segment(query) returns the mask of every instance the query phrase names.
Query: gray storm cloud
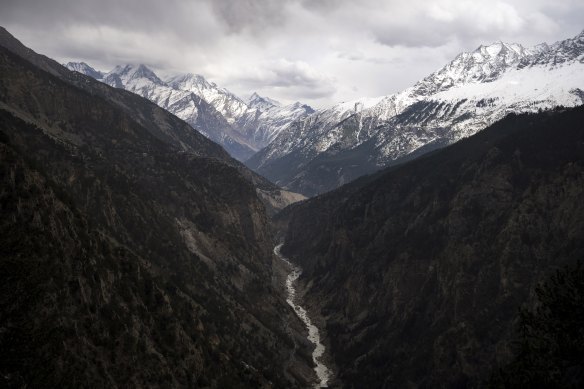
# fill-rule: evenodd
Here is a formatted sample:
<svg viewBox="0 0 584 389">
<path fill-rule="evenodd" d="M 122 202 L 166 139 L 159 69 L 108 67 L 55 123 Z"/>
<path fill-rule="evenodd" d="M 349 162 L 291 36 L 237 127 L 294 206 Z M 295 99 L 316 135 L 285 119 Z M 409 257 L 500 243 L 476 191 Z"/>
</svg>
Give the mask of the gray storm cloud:
<svg viewBox="0 0 584 389">
<path fill-rule="evenodd" d="M 408 86 L 441 66 L 459 52 L 472 50 L 481 44 L 502 40 L 531 45 L 544 41 L 552 42 L 575 35 L 584 28 L 584 3 L 580 0 L 437 0 L 430 2 L 422 0 L 226 0 L 50 0 L 3 0 L 0 4 L 0 23 L 33 49 L 61 61 L 83 60 L 105 71 L 120 63 L 144 63 L 162 71 L 199 72 L 218 84 L 245 96 L 256 89 L 282 101 L 301 100 L 319 107 L 359 97 L 389 94 Z"/>
<path fill-rule="evenodd" d="M 279 25 L 285 21 L 287 16 L 286 9 L 290 2 L 286 0 L 279 1 L 267 0 L 250 0 L 228 1 L 216 1 L 208 0 L 218 18 L 224 23 L 229 32 L 236 33 L 240 32 L 245 29 L 249 29 L 254 32 L 260 32 L 268 28 Z"/>
</svg>

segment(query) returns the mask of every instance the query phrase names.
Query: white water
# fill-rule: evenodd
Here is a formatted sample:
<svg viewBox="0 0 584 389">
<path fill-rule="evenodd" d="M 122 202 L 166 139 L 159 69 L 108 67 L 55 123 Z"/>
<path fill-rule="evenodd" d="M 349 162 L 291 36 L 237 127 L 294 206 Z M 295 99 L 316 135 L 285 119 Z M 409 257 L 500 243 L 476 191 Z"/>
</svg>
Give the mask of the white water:
<svg viewBox="0 0 584 389">
<path fill-rule="evenodd" d="M 312 354 L 313 360 L 316 365 L 314 369 L 317 375 L 318 381 L 313 388 L 320 388 L 327 387 L 331 374 L 329 368 L 320 360 L 325 350 L 325 346 L 321 343 L 319 330 L 311 321 L 305 309 L 295 302 L 296 292 L 294 284 L 302 272 L 300 267 L 294 265 L 281 255 L 280 250 L 282 243 L 274 248 L 274 252 L 279 258 L 290 266 L 292 270 L 287 277 L 286 281 L 287 297 L 287 302 L 294 310 L 297 315 L 304 323 L 308 330 L 308 340 L 316 346 Z"/>
</svg>

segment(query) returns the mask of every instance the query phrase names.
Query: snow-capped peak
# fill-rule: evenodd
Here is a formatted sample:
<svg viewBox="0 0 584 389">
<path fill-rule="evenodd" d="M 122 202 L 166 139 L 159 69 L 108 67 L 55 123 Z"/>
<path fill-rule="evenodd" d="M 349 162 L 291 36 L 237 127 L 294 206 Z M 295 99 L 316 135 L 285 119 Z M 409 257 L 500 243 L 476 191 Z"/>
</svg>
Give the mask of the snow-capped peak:
<svg viewBox="0 0 584 389">
<path fill-rule="evenodd" d="M 287 106 L 289 110 L 296 110 L 301 109 L 305 110 L 308 114 L 314 113 L 316 111 L 313 108 L 306 104 L 299 102 L 295 102 L 288 106 Z"/>
<path fill-rule="evenodd" d="M 528 58 L 528 61 L 524 61 L 523 66 L 544 65 L 551 66 L 555 66 L 572 61 L 579 61 L 584 62 L 584 30 L 573 38 L 557 42 L 551 45 L 547 45 L 543 44 L 539 46 L 541 50 L 534 54 L 532 58 Z"/>
<path fill-rule="evenodd" d="M 273 107 L 282 107 L 281 103 L 275 100 L 271 99 L 267 97 L 263 97 L 254 92 L 248 100 L 248 104 L 250 108 L 256 108 L 262 111 L 268 110 Z"/>
<path fill-rule="evenodd" d="M 214 106 L 227 120 L 231 124 L 241 117 L 249 108 L 245 102 L 226 89 L 218 87 L 217 85 L 206 80 L 203 76 L 195 74 L 188 73 L 176 75 L 166 79 L 167 83 L 173 88 L 181 90 L 190 91 L 203 98 L 208 103 Z"/>
<path fill-rule="evenodd" d="M 95 69 L 84 62 L 69 62 L 63 65 L 71 71 L 75 71 L 86 75 L 96 79 L 100 79 L 105 74 Z"/>
<path fill-rule="evenodd" d="M 173 88 L 195 92 L 197 94 L 202 96 L 207 102 L 211 103 L 212 102 L 206 98 L 208 97 L 212 100 L 217 94 L 230 96 L 230 98 L 234 98 L 243 103 L 243 101 L 228 90 L 217 85 L 216 83 L 208 81 L 204 76 L 192 73 L 185 73 L 171 76 L 166 79 L 167 84 Z"/>
<path fill-rule="evenodd" d="M 584 31 L 575 37 L 549 45 L 543 44 L 530 48 L 513 43 L 495 42 L 458 55 L 443 67 L 403 91 L 377 99 L 361 99 L 337 104 L 295 121 L 266 147 L 248 161 L 248 165 L 284 187 L 309 194 L 331 189 L 354 178 L 365 170 L 351 172 L 352 167 L 372 165 L 368 173 L 414 152 L 419 153 L 457 141 L 482 129 L 511 112 L 531 112 L 560 105 L 572 106 L 584 103 Z M 321 184 L 331 177 L 330 184 Z"/>
<path fill-rule="evenodd" d="M 332 107 L 333 110 L 340 112 L 344 112 L 351 111 L 355 113 L 361 112 L 362 110 L 370 108 L 374 106 L 380 102 L 383 98 L 383 96 L 379 97 L 366 97 L 346 102 L 339 103 Z"/>
<path fill-rule="evenodd" d="M 153 82 L 158 85 L 163 85 L 164 83 L 153 71 L 146 66 L 142 64 L 137 65 L 131 64 L 124 65 L 118 65 L 103 78 L 107 78 L 109 76 L 116 75 L 120 78 L 123 83 L 126 84 L 131 81 L 136 80 L 143 79 L 147 79 Z"/>
<path fill-rule="evenodd" d="M 185 73 L 172 76 L 166 79 L 167 83 L 172 87 L 190 91 L 205 89 L 211 89 L 216 88 L 216 84 L 208 82 L 202 75 L 190 73 Z"/>
<path fill-rule="evenodd" d="M 522 57 L 526 55 L 530 54 L 522 45 L 514 43 L 509 44 L 501 41 L 488 45 L 482 45 L 473 52 L 475 58 L 483 61 L 496 60 L 497 56 L 508 62 L 516 61 L 518 57 Z"/>
<path fill-rule="evenodd" d="M 423 96 L 428 96 L 438 92 L 447 90 L 458 85 L 479 82 L 490 82 L 500 77 L 509 67 L 518 65 L 523 59 L 533 54 L 531 50 L 526 49 L 522 45 L 514 43 L 509 44 L 500 41 L 489 45 L 482 45 L 472 52 L 464 52 L 458 55 L 455 59 L 445 66 L 417 83 L 413 88 L 414 95 Z"/>
<path fill-rule="evenodd" d="M 262 97 L 261 96 L 256 93 L 258 92 L 253 92 L 251 96 L 248 98 L 248 102 L 250 102 L 258 99 L 262 99 Z"/>
</svg>

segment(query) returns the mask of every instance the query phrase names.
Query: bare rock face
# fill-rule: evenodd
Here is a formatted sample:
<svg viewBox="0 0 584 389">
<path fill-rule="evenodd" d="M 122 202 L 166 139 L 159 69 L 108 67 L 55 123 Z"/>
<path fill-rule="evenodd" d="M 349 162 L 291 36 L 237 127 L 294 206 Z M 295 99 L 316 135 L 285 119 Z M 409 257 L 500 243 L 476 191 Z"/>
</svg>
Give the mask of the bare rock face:
<svg viewBox="0 0 584 389">
<path fill-rule="evenodd" d="M 67 69 L 27 49 L 4 30 L 0 31 L 0 229 L 0 349 L 0 387 L 305 387 L 312 378 L 308 347 L 295 341 L 302 326 L 286 303 L 274 270 L 273 243 L 265 208 L 250 177 L 256 177 L 219 147 L 176 117 L 135 94 L 113 88 Z"/>
<path fill-rule="evenodd" d="M 280 215 L 278 223 L 287 224 L 286 243 L 282 251 L 305 269 L 301 280 L 307 288 L 306 298 L 326 322 L 327 341 L 338 369 L 338 385 L 348 387 L 473 387 L 484 383 L 497 367 L 506 363 L 511 356 L 510 340 L 520 307 L 533 301 L 535 285 L 554 269 L 583 258 L 584 210 L 581 205 L 584 187 L 584 107 L 569 110 L 510 116 L 478 134 L 425 157 L 356 181 L 330 193 L 293 206 Z"/>
</svg>

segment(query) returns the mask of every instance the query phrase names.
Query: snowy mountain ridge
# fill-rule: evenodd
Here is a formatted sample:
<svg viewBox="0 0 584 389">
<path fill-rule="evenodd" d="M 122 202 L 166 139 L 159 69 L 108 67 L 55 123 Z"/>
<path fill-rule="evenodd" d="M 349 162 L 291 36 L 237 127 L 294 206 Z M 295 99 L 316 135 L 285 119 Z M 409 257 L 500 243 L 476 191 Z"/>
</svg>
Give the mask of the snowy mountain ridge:
<svg viewBox="0 0 584 389">
<path fill-rule="evenodd" d="M 312 108 L 298 103 L 283 106 L 277 101 L 254 94 L 248 104 L 226 89 L 208 81 L 203 76 L 190 73 L 178 74 L 162 79 L 144 64 L 133 64 L 119 65 L 107 73 L 98 72 L 87 64 L 71 62 L 65 65 L 71 70 L 78 71 L 97 79 L 111 86 L 128 90 L 150 100 L 186 121 L 206 136 L 220 144 L 235 158 L 244 161 L 275 138 L 289 123 L 313 112 Z"/>
<path fill-rule="evenodd" d="M 254 92 L 247 101 L 248 106 L 252 108 L 258 108 L 262 110 L 266 110 L 270 108 L 275 106 L 280 107 L 282 104 L 278 101 L 271 99 L 267 97 L 263 97 Z"/>
<path fill-rule="evenodd" d="M 226 89 L 218 87 L 215 83 L 208 82 L 203 76 L 189 73 L 185 74 L 180 74 L 166 79 L 166 83 L 170 86 L 176 89 L 192 92 L 201 97 L 208 103 L 215 107 L 225 118 L 231 124 L 235 123 L 235 121 L 249 109 L 248 105 L 242 100 L 230 92 Z"/>
<path fill-rule="evenodd" d="M 260 149 L 268 145 L 284 131 L 288 130 L 289 124 L 300 118 L 303 118 L 315 112 L 310 106 L 297 102 L 283 106 L 280 103 L 270 99 L 257 96 L 257 98 L 250 102 L 250 109 L 241 116 L 237 121 L 237 125 L 248 138 L 253 139 L 253 143 Z"/>
<path fill-rule="evenodd" d="M 243 161 L 255 152 L 253 148 L 241 134 L 236 131 L 220 112 L 200 96 L 190 91 L 179 89 L 170 85 L 158 77 L 153 71 L 143 64 L 136 65 L 129 64 L 117 66 L 100 80 L 113 87 L 125 89 L 146 98 L 184 120 L 212 140 L 222 145 L 231 155 Z"/>
<path fill-rule="evenodd" d="M 62 64 L 70 70 L 75 71 L 87 75 L 93 78 L 99 79 L 103 77 L 105 74 L 95 69 L 84 62 L 69 62 L 65 64 Z"/>
<path fill-rule="evenodd" d="M 448 64 L 401 92 L 379 98 L 364 99 L 343 103 L 318 111 L 306 118 L 296 121 L 267 147 L 252 157 L 247 163 L 252 168 L 282 186 L 310 196 L 332 189 L 363 174 L 377 170 L 409 155 L 449 144 L 479 131 L 511 112 L 531 112 L 560 105 L 571 106 L 583 104 L 584 98 L 584 32 L 574 37 L 551 45 L 543 44 L 528 49 L 520 45 L 498 42 L 459 54 Z M 334 182 L 322 184 L 328 176 L 334 176 Z"/>
</svg>

